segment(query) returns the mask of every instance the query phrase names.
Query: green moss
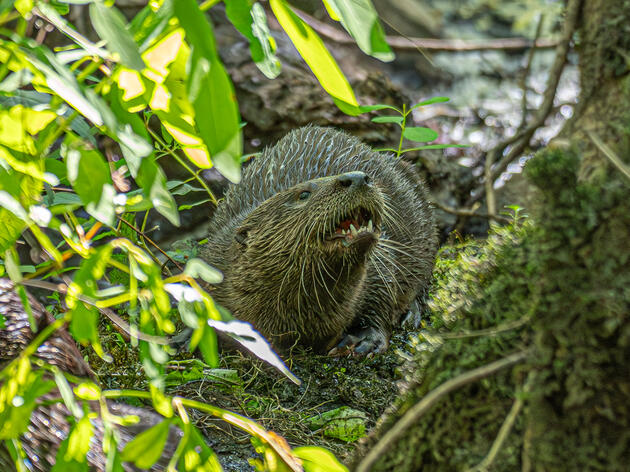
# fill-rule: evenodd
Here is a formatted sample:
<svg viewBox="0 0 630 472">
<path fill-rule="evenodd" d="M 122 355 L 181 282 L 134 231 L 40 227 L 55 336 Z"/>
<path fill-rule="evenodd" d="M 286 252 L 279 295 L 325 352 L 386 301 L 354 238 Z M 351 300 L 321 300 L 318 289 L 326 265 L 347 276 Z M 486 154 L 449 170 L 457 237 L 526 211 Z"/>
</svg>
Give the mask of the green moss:
<svg viewBox="0 0 630 472">
<path fill-rule="evenodd" d="M 412 386 L 384 425 L 386 430 L 425 394 L 452 377 L 525 349 L 533 350 L 527 362 L 468 385 L 444 397 L 410 429 L 378 463 L 374 470 L 464 470 L 479 464 L 487 454 L 516 397 L 524 398 L 524 407 L 493 462 L 492 470 L 521 470 L 524 460 L 536 470 L 626 470 L 630 448 L 630 372 L 626 364 L 630 356 L 630 234 L 630 203 L 626 189 L 612 182 L 600 186 L 577 181 L 579 159 L 571 152 L 552 150 L 541 153 L 527 167 L 527 175 L 540 190 L 535 217 L 520 226 L 501 229 L 490 235 L 483 248 L 473 242 L 455 249 L 457 256 L 437 266 L 447 269 L 447 274 L 438 270 L 431 306 L 431 328 L 418 339 Z"/>
</svg>

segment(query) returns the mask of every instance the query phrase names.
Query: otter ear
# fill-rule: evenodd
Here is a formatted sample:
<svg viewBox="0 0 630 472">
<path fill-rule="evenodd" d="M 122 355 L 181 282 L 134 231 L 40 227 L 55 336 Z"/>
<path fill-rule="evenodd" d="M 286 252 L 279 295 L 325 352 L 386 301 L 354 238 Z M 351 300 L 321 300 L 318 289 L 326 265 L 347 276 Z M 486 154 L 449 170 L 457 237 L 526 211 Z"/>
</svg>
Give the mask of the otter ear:
<svg viewBox="0 0 630 472">
<path fill-rule="evenodd" d="M 251 228 L 249 226 L 245 225 L 237 228 L 236 231 L 234 238 L 238 243 L 244 246 L 248 245 L 247 244 L 247 240 L 249 232 Z"/>
</svg>

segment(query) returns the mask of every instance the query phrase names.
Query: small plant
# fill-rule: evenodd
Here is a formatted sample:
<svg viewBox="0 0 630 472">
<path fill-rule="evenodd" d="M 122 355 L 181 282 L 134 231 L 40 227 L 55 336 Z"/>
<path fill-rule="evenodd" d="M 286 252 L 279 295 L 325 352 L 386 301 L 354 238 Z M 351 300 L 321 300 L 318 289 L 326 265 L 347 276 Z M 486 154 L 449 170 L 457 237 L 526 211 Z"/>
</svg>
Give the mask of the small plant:
<svg viewBox="0 0 630 472">
<path fill-rule="evenodd" d="M 404 103 L 401 109 L 385 104 L 379 104 L 360 107 L 361 112 L 381 111 L 386 109 L 395 111 L 399 115 L 389 115 L 373 117 L 371 121 L 377 123 L 395 123 L 400 127 L 401 131 L 399 143 L 397 148 L 381 148 L 375 150 L 383 152 L 394 152 L 397 157 L 401 157 L 404 153 L 415 151 L 433 149 L 441 149 L 453 147 L 468 147 L 468 145 L 450 144 L 431 144 L 415 147 L 403 148 L 403 143 L 405 139 L 415 142 L 422 143 L 434 141 L 438 138 L 438 133 L 429 128 L 423 127 L 411 127 L 407 126 L 407 119 L 414 109 L 424 106 L 445 102 L 450 99 L 446 97 L 433 97 L 433 98 L 417 103 L 408 107 Z"/>
</svg>

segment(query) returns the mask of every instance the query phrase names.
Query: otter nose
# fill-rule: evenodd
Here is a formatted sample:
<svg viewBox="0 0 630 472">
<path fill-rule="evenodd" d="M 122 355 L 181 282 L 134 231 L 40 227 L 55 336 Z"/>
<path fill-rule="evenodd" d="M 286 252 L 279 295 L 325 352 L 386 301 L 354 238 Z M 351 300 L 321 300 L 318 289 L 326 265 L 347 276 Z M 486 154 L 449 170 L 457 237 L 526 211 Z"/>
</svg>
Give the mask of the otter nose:
<svg viewBox="0 0 630 472">
<path fill-rule="evenodd" d="M 360 187 L 368 183 L 369 179 L 368 175 L 363 172 L 359 171 L 355 171 L 342 174 L 338 176 L 338 181 L 342 187 L 348 188 L 351 187 Z"/>
</svg>

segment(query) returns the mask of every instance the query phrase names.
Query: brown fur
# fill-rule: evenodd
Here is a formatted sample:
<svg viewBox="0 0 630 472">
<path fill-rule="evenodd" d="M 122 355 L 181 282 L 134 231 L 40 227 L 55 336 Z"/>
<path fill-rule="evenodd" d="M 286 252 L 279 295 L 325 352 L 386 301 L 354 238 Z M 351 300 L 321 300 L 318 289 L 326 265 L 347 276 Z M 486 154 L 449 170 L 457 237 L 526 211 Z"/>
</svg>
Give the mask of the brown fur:
<svg viewBox="0 0 630 472">
<path fill-rule="evenodd" d="M 377 154 L 357 139 L 333 129 L 306 127 L 294 131 L 259 156 L 245 169 L 242 182 L 230 188 L 216 212 L 204 258 L 224 273 L 224 281 L 213 290 L 214 298 L 240 319 L 250 322 L 277 346 L 284 347 L 297 341 L 321 351 L 331 347 L 344 333 L 349 334 L 343 344 L 357 344 L 359 352 L 379 351 L 385 348 L 393 327 L 415 299 L 424 295 L 430 278 L 437 246 L 437 240 L 432 211 L 427 201 L 423 184 L 409 165 L 389 155 Z M 367 210 L 377 227 L 374 234 L 364 233 L 360 237 L 345 244 L 340 240 L 328 241 L 341 220 L 359 208 Z M 346 186 L 349 172 L 369 177 L 366 185 Z M 311 193 L 306 199 L 299 198 L 306 191 Z"/>
</svg>

